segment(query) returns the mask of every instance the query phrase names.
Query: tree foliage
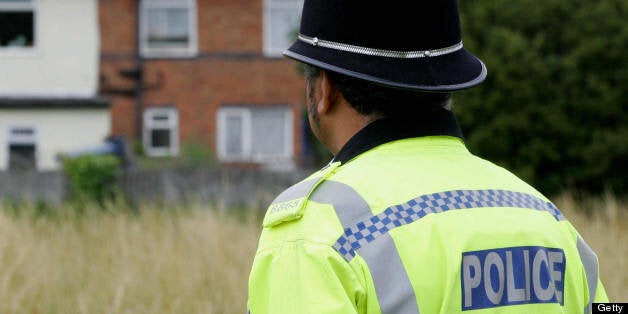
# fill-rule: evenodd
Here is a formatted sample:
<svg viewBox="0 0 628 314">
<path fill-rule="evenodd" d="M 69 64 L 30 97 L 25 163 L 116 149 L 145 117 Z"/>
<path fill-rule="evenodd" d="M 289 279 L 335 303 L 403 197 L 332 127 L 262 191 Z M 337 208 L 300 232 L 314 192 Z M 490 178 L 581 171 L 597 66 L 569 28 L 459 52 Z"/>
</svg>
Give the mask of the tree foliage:
<svg viewBox="0 0 628 314">
<path fill-rule="evenodd" d="M 475 153 L 511 170 L 546 193 L 554 194 L 564 189 L 574 188 L 594 193 L 610 188 L 620 193 L 628 192 L 628 115 L 627 111 L 628 94 L 628 0 L 572 1 L 556 0 L 536 1 L 530 0 L 504 1 L 460 0 L 464 46 L 482 59 L 488 67 L 488 78 L 480 86 L 455 95 L 455 110 L 465 133 L 469 147 Z"/>
</svg>

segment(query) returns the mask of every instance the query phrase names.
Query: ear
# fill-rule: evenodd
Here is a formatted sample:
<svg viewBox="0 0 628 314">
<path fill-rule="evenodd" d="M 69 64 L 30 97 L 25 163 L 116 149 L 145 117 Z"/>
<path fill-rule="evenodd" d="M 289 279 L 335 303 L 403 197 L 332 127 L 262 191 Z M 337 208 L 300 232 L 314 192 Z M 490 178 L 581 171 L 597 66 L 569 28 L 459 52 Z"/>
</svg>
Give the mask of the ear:
<svg viewBox="0 0 628 314">
<path fill-rule="evenodd" d="M 319 114 L 324 114 L 329 112 L 334 109 L 339 96 L 339 92 L 333 84 L 330 79 L 328 73 L 322 69 L 319 81 L 319 89 L 321 92 L 321 97 L 317 105 L 317 110 Z"/>
</svg>

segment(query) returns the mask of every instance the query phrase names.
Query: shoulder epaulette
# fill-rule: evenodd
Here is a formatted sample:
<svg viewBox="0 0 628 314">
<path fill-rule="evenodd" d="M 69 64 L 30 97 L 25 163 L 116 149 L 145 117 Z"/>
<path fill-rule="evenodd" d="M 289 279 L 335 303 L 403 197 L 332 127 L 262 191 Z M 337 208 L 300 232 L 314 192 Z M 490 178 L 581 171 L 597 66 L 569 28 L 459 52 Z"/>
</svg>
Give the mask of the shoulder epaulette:
<svg viewBox="0 0 628 314">
<path fill-rule="evenodd" d="M 335 162 L 329 164 L 307 179 L 292 186 L 281 193 L 270 205 L 263 221 L 263 227 L 272 227 L 280 224 L 284 222 L 296 220 L 301 218 L 304 209 L 311 194 L 321 183 L 327 179 L 340 164 L 340 162 Z"/>
</svg>

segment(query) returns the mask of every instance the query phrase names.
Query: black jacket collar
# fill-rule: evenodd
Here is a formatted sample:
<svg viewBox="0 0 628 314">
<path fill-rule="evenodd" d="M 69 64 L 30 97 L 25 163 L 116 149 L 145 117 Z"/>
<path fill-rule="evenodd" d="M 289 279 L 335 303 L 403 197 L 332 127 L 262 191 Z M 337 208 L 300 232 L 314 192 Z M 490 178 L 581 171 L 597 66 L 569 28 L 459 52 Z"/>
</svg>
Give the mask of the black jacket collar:
<svg viewBox="0 0 628 314">
<path fill-rule="evenodd" d="M 426 136 L 445 135 L 463 138 L 462 132 L 452 112 L 444 109 L 435 109 L 437 110 L 427 112 L 416 119 L 398 120 L 386 118 L 377 120 L 369 124 L 353 136 L 342 148 L 331 162 L 340 162 L 344 164 L 358 155 L 382 144 L 401 139 Z"/>
</svg>

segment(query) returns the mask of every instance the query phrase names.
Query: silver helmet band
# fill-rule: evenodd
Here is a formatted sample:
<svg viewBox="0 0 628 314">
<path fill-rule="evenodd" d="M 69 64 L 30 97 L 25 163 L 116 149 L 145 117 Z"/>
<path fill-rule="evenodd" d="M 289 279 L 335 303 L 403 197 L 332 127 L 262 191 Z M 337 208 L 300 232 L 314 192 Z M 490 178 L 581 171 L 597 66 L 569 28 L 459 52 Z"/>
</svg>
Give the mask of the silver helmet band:
<svg viewBox="0 0 628 314">
<path fill-rule="evenodd" d="M 298 39 L 306 43 L 316 46 L 360 54 L 383 57 L 398 58 L 402 58 L 406 59 L 413 58 L 418 58 L 433 57 L 452 53 L 463 48 L 463 43 L 461 42 L 451 46 L 443 48 L 429 50 L 415 51 L 398 51 L 364 47 L 348 44 L 324 40 L 315 37 L 311 37 L 299 34 Z"/>
</svg>

